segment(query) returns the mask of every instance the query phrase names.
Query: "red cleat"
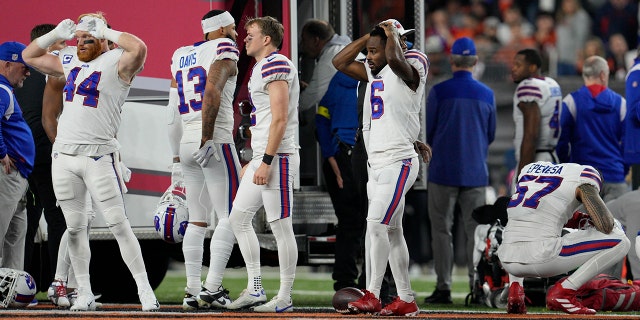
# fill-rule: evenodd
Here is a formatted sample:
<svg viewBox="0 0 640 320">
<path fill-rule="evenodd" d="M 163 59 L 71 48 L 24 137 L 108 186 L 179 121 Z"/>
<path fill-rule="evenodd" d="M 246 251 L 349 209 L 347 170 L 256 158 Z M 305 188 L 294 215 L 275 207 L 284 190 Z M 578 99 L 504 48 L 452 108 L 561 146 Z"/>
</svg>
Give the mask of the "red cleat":
<svg viewBox="0 0 640 320">
<path fill-rule="evenodd" d="M 517 282 L 513 282 L 509 287 L 509 292 L 507 304 L 507 313 L 512 314 L 526 314 L 527 312 L 525 302 L 525 297 L 524 288 Z"/>
<path fill-rule="evenodd" d="M 355 301 L 348 303 L 348 308 L 351 312 L 356 313 L 360 313 L 377 314 L 382 310 L 380 299 L 376 298 L 374 294 L 369 291 L 365 289 L 361 291 L 365 294 L 361 298 Z"/>
<path fill-rule="evenodd" d="M 380 315 L 387 316 L 417 316 L 420 312 L 420 311 L 414 299 L 412 302 L 406 302 L 400 299 L 400 297 L 396 297 L 393 302 L 387 305 L 380 311 Z"/>
<path fill-rule="evenodd" d="M 547 293 L 546 302 L 547 307 L 549 310 L 562 311 L 569 314 L 596 314 L 595 310 L 583 306 L 576 298 L 576 291 L 574 290 L 563 288 L 560 283 L 557 283 L 551 287 Z"/>
</svg>

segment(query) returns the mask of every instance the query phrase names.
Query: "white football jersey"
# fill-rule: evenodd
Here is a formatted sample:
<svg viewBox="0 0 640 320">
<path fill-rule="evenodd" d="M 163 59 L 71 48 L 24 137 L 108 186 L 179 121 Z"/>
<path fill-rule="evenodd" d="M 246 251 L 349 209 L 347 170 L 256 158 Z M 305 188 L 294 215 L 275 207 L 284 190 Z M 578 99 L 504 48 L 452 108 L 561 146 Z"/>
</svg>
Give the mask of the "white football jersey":
<svg viewBox="0 0 640 320">
<path fill-rule="evenodd" d="M 370 119 L 364 118 L 369 113 L 363 112 L 363 122 L 370 121 L 370 129 L 367 150 L 369 164 L 374 168 L 381 168 L 388 164 L 416 156 L 413 144 L 418 138 L 420 127 L 420 112 L 424 102 L 426 80 L 429 68 L 429 61 L 425 54 L 416 50 L 408 50 L 405 54 L 406 60 L 417 70 L 420 77 L 420 84 L 414 92 L 404 81 L 394 73 L 390 66 L 386 65 L 376 76 L 372 74 L 368 64 L 365 64 L 369 81 Z"/>
<path fill-rule="evenodd" d="M 253 106 L 251 114 L 251 145 L 254 157 L 262 157 L 265 151 L 267 145 L 272 117 L 269 94 L 267 88 L 269 84 L 274 81 L 286 81 L 289 86 L 289 99 L 287 124 L 283 138 L 276 153 L 293 153 L 299 148 L 295 140 L 295 136 L 298 129 L 298 106 L 300 87 L 299 88 L 298 72 L 292 62 L 285 56 L 274 52 L 256 63 L 253 68 L 248 87 L 251 101 Z"/>
<path fill-rule="evenodd" d="M 603 183 L 601 177 L 593 167 L 571 163 L 558 164 L 540 161 L 526 165 L 519 175 L 515 193 L 511 197 L 507 210 L 508 214 L 508 222 L 504 230 L 500 256 L 501 260 L 507 262 L 515 261 L 523 263 L 540 260 L 531 252 L 519 252 L 518 246 L 503 246 L 507 244 L 536 242 L 540 244 L 540 253 L 551 257 L 546 252 L 560 250 L 561 244 L 555 240 L 561 236 L 562 228 L 581 204 L 576 198 L 576 190 L 580 185 L 587 184 L 594 185 L 599 192 Z M 546 242 L 553 243 L 553 247 L 544 247 Z"/>
<path fill-rule="evenodd" d="M 118 62 L 124 51 L 120 49 L 116 49 L 105 52 L 92 61 L 86 62 L 78 60 L 76 47 L 68 47 L 61 50 L 59 55 L 66 79 L 63 95 L 64 107 L 59 120 L 54 150 L 71 154 L 78 154 L 92 156 L 99 156 L 113 152 L 118 149 L 119 145 L 115 138 L 121 122 L 121 109 L 129 92 L 130 84 L 122 80 L 118 74 Z"/>
<path fill-rule="evenodd" d="M 516 159 L 520 159 L 520 147 L 522 142 L 524 122 L 522 111 L 517 107 L 520 102 L 536 102 L 539 108 L 541 116 L 539 138 L 536 150 L 554 150 L 560 135 L 560 118 L 562 107 L 562 95 L 560 87 L 554 79 L 546 77 L 544 79 L 538 78 L 529 78 L 520 82 L 517 87 L 514 96 L 513 118 L 515 123 L 515 130 L 514 143 L 516 155 Z"/>
<path fill-rule="evenodd" d="M 239 52 L 234 41 L 228 38 L 221 38 L 197 43 L 191 46 L 185 46 L 177 49 L 172 56 L 171 71 L 177 85 L 179 99 L 176 107 L 181 115 L 184 125 L 184 133 L 180 142 L 184 143 L 200 141 L 202 125 L 202 106 L 207 78 L 210 67 L 215 61 L 227 59 L 238 62 Z M 237 74 L 228 78 L 222 93 L 219 109 L 216 120 L 214 134 L 212 140 L 217 143 L 234 143 L 232 134 L 234 122 L 233 111 L 233 98 L 237 80 Z"/>
</svg>

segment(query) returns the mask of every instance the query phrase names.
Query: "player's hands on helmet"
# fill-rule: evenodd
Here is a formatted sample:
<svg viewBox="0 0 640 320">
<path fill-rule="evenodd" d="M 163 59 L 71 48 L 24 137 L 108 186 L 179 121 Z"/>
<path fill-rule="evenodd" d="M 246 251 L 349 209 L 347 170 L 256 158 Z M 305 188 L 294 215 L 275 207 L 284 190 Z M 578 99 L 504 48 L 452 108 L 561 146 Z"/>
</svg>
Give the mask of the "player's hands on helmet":
<svg viewBox="0 0 640 320">
<path fill-rule="evenodd" d="M 432 156 L 432 150 L 430 146 L 418 140 L 414 142 L 414 148 L 416 152 L 420 155 L 425 163 L 429 163 Z"/>
<path fill-rule="evenodd" d="M 378 24 L 379 26 L 385 30 L 385 34 L 388 36 L 395 35 L 399 36 L 399 31 L 396 26 L 393 22 L 389 20 L 385 20 Z"/>
<path fill-rule="evenodd" d="M 68 40 L 72 39 L 75 37 L 76 25 L 71 19 L 67 19 L 63 20 L 56 26 L 54 30 L 56 35 L 59 39 L 63 39 Z"/>
<path fill-rule="evenodd" d="M 219 154 L 217 148 L 212 140 L 208 140 L 203 143 L 199 150 L 195 151 L 193 154 L 195 161 L 202 167 L 206 167 L 209 161 L 212 156 L 217 160 L 215 161 L 220 161 L 221 159 Z"/>
<path fill-rule="evenodd" d="M 171 184 L 174 185 L 182 181 L 183 181 L 183 176 L 181 168 L 181 164 L 178 162 L 172 164 L 171 179 Z"/>
<path fill-rule="evenodd" d="M 104 39 L 105 37 L 104 33 L 107 28 L 106 23 L 101 19 L 96 17 L 90 16 L 84 16 L 80 21 L 76 29 L 76 30 L 89 32 L 92 36 L 98 39 Z"/>
</svg>

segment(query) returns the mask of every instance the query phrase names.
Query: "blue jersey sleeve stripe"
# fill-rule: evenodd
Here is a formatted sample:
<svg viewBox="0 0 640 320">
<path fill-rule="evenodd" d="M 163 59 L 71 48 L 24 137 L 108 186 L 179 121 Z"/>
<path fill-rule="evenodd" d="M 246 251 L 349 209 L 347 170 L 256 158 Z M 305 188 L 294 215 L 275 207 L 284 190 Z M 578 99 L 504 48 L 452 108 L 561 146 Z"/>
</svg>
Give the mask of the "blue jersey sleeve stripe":
<svg viewBox="0 0 640 320">
<path fill-rule="evenodd" d="M 232 47 L 219 47 L 217 51 L 217 53 L 218 55 L 222 53 L 227 52 L 236 53 L 234 54 L 239 55 L 239 51 L 236 48 Z"/>
<path fill-rule="evenodd" d="M 262 70 L 264 71 L 266 69 L 278 66 L 287 66 L 288 68 L 289 64 L 288 65 L 287 61 L 276 61 L 278 60 L 266 63 L 262 66 Z"/>
<path fill-rule="evenodd" d="M 278 74 L 278 73 L 287 75 L 291 73 L 291 69 L 289 68 L 270 68 L 272 69 L 264 70 L 263 70 L 262 74 L 262 78 L 266 78 L 274 74 Z"/>
</svg>

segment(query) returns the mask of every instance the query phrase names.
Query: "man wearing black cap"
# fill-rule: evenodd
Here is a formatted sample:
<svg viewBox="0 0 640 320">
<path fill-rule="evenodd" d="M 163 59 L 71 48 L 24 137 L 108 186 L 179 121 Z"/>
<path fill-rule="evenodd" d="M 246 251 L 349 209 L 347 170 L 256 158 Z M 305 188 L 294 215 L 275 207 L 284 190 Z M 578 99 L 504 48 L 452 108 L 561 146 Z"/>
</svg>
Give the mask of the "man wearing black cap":
<svg viewBox="0 0 640 320">
<path fill-rule="evenodd" d="M 0 162 L 2 169 L 0 176 L 0 206 L 5 212 L 0 220 L 0 238 L 3 242 L 2 247 L 2 260 L 0 267 L 24 270 L 24 247 L 27 224 L 25 206 L 18 204 L 26 191 L 28 183 L 27 179 L 32 170 L 35 156 L 35 148 L 31 131 L 23 117 L 21 109 L 13 93 L 13 89 L 22 87 L 24 81 L 30 74 L 28 67 L 22 58 L 21 53 L 25 45 L 18 42 L 6 42 L 0 45 L 0 113 L 2 117 L 0 121 Z"/>
<path fill-rule="evenodd" d="M 489 181 L 487 163 L 488 145 L 494 140 L 496 125 L 496 109 L 494 93 L 489 87 L 472 78 L 472 71 L 478 60 L 474 43 L 470 38 L 464 37 L 455 41 L 452 47 L 450 61 L 453 77 L 433 87 L 427 99 L 427 143 L 432 146 L 433 154 L 428 173 L 428 211 L 431 224 L 432 243 L 435 271 L 437 275 L 436 288 L 432 295 L 425 299 L 425 303 L 451 303 L 451 276 L 453 260 L 453 250 L 452 227 L 455 215 L 455 204 L 459 205 L 466 237 L 466 252 L 469 282 L 472 288 L 474 271 L 473 258 L 474 234 L 477 223 L 471 216 L 474 209 L 485 204 L 485 191 Z"/>
</svg>

